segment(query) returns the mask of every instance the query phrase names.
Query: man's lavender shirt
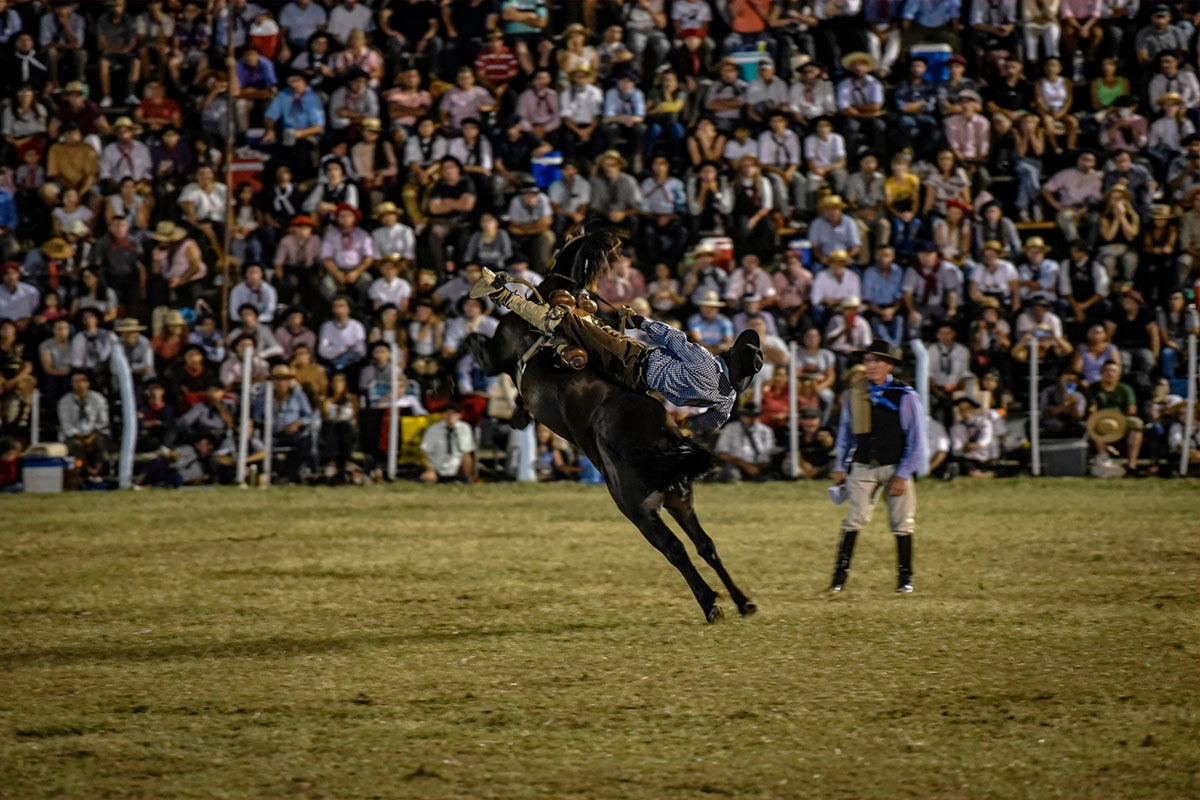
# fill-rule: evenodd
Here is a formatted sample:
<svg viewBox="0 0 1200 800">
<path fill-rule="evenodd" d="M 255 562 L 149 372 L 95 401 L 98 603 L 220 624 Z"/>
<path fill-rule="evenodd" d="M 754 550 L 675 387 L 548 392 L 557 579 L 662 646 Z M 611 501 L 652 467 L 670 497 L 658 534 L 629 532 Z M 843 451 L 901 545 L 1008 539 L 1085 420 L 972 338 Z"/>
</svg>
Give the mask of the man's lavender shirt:
<svg viewBox="0 0 1200 800">
<path fill-rule="evenodd" d="M 918 469 L 921 455 L 925 440 L 924 425 L 924 416 L 916 390 L 911 387 L 906 387 L 901 397 L 899 408 L 900 423 L 905 435 L 905 443 L 896 474 L 896 476 L 906 480 L 911 479 Z M 842 472 L 846 471 L 847 459 L 856 444 L 856 437 L 853 431 L 848 389 L 843 402 L 843 410 L 839 422 L 836 441 L 834 471 Z M 889 374 L 883 385 L 887 387 L 892 381 L 893 377 Z"/>
</svg>

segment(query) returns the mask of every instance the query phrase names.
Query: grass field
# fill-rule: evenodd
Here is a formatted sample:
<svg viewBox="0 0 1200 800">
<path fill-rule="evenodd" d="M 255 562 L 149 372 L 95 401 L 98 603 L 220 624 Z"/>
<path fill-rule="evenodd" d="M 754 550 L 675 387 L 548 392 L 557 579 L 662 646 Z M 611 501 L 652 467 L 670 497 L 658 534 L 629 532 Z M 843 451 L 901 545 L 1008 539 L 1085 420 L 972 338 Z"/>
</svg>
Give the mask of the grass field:
<svg viewBox="0 0 1200 800">
<path fill-rule="evenodd" d="M 819 485 L 701 486 L 698 508 L 735 578 L 760 606 L 758 616 L 740 620 L 726 598 L 724 624 L 707 626 L 681 578 L 617 512 L 602 489 L 563 486 L 377 487 L 366 489 L 122 493 L 0 498 L 0 796 L 660 798 L 735 797 L 1197 797 L 1200 772 L 1200 549 L 1195 481 L 961 481 L 919 486 L 915 595 L 894 596 L 894 545 L 877 520 L 860 541 L 847 593 L 826 597 L 839 516 Z"/>
</svg>

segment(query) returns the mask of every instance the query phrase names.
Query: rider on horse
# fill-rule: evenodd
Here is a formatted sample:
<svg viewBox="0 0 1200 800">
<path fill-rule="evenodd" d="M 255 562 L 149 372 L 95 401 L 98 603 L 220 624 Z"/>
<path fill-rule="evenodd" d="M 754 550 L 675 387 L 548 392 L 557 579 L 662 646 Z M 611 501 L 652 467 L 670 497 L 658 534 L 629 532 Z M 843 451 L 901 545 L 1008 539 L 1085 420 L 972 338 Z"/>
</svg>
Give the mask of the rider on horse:
<svg viewBox="0 0 1200 800">
<path fill-rule="evenodd" d="M 729 350 L 715 356 L 702 346 L 688 340 L 685 334 L 663 323 L 631 313 L 629 320 L 656 347 L 649 347 L 600 324 L 592 316 L 574 313 L 568 305 L 547 306 L 524 298 L 506 288 L 509 276 L 484 268 L 482 277 L 470 292 L 471 297 L 490 295 L 493 301 L 508 308 L 541 333 L 560 335 L 572 345 L 584 348 L 599 371 L 611 380 L 637 392 L 656 391 L 677 406 L 698 407 L 706 410 L 691 420 L 690 428 L 697 432 L 718 429 L 729 417 L 740 393 L 746 390 L 763 365 L 763 357 L 758 334 L 752 330 L 744 331 Z"/>
</svg>

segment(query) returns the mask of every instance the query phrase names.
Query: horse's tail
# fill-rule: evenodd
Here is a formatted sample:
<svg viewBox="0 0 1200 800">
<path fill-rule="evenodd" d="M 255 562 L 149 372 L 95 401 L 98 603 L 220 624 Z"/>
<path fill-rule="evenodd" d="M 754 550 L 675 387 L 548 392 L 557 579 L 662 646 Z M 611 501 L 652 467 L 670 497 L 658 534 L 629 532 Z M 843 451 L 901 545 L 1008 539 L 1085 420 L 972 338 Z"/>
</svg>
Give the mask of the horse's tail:
<svg viewBox="0 0 1200 800">
<path fill-rule="evenodd" d="M 665 492 L 693 481 L 711 471 L 715 464 L 713 453 L 693 439 L 685 437 L 674 431 L 670 431 L 663 439 L 650 447 L 648 452 L 640 454 L 644 460 L 645 474 L 654 489 Z"/>
</svg>

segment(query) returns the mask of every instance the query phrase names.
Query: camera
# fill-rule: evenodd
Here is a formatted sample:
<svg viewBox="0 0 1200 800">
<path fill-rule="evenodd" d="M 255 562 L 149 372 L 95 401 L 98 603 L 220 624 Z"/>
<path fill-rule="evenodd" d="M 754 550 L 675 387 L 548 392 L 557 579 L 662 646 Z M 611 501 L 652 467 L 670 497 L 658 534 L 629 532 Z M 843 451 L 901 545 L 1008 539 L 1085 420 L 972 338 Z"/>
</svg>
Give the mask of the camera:
<svg viewBox="0 0 1200 800">
<path fill-rule="evenodd" d="M 1032 331 L 1035 338 L 1043 339 L 1051 337 L 1051 332 L 1048 328 L 1038 327 Z"/>
</svg>

